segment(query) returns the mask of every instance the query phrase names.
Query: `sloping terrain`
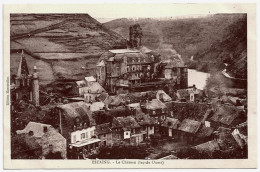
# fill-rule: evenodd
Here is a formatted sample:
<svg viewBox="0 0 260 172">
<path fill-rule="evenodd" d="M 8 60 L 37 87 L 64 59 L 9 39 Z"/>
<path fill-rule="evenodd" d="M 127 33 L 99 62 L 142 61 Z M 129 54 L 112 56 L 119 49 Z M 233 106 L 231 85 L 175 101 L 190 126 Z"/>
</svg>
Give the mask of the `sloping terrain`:
<svg viewBox="0 0 260 172">
<path fill-rule="evenodd" d="M 22 49 L 24 49 L 26 54 L 31 57 L 29 60 L 31 65 L 38 65 L 39 61 L 44 61 L 45 65 L 48 65 L 48 68 L 41 68 L 40 73 L 45 73 L 47 70 L 52 72 L 52 76 L 43 78 L 46 80 L 52 81 L 59 78 L 71 78 L 72 76 L 76 79 L 81 78 L 86 75 L 94 74 L 94 66 L 101 54 L 110 49 L 121 48 L 126 48 L 126 43 L 125 39 L 116 33 L 104 27 L 97 21 L 87 14 L 11 14 L 10 20 L 11 26 L 11 63 L 13 67 L 18 66 L 19 60 L 17 60 Z M 15 69 L 13 68 L 10 74 L 15 74 Z"/>
<path fill-rule="evenodd" d="M 195 68 L 201 71 L 210 72 L 214 70 L 221 70 L 225 68 L 224 62 L 230 64 L 229 68 L 230 74 L 237 77 L 244 78 L 247 76 L 246 64 L 238 63 L 243 56 L 246 62 L 247 56 L 247 18 L 246 14 L 216 14 L 198 18 L 172 19 L 163 20 L 151 19 L 117 19 L 106 23 L 103 25 L 128 39 L 128 26 L 138 22 L 143 30 L 143 39 L 142 43 L 149 48 L 158 48 L 165 44 L 170 45 L 179 53 L 190 68 Z M 242 51 L 244 55 L 241 55 Z M 192 60 L 190 60 L 192 56 Z"/>
</svg>

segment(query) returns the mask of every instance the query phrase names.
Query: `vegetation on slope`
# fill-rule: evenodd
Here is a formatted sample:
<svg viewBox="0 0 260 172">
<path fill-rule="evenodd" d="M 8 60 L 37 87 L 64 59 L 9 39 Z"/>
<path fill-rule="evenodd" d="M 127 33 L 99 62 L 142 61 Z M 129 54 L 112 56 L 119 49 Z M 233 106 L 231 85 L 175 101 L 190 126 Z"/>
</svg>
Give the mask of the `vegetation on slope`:
<svg viewBox="0 0 260 172">
<path fill-rule="evenodd" d="M 246 78 L 247 75 L 246 70 L 246 65 L 239 63 L 235 63 L 242 58 L 240 53 L 244 52 L 245 55 L 243 59 L 246 61 L 247 27 L 247 16 L 244 14 L 217 14 L 199 18 L 171 19 L 164 20 L 150 19 L 118 19 L 105 23 L 104 25 L 126 38 L 128 37 L 128 26 L 134 23 L 139 23 L 143 29 L 144 34 L 143 41 L 144 46 L 151 48 L 159 48 L 164 44 L 170 44 L 182 57 L 188 66 L 199 70 L 207 72 L 218 71 L 225 68 L 224 62 L 230 64 L 228 71 L 229 71 L 231 75 L 241 78 Z M 190 60 L 192 56 L 192 60 Z"/>
</svg>

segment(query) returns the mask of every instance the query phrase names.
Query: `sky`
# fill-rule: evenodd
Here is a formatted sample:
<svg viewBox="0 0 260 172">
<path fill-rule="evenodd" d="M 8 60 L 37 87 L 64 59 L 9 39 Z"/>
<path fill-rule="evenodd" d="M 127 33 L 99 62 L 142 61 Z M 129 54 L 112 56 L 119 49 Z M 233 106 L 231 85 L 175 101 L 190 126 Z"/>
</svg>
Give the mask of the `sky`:
<svg viewBox="0 0 260 172">
<path fill-rule="evenodd" d="M 233 4 L 226 5 L 220 4 L 177 4 L 166 4 L 91 4 L 84 6 L 87 13 L 102 23 L 118 18 L 170 18 L 197 17 L 204 16 L 212 14 L 221 13 L 233 13 L 239 10 L 237 6 Z"/>
</svg>

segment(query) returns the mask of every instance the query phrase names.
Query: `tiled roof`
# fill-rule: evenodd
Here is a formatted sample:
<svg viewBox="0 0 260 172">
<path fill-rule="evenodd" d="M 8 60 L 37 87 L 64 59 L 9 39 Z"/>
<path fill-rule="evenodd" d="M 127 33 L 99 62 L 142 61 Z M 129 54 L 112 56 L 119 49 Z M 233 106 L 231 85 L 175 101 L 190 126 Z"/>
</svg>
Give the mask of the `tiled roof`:
<svg viewBox="0 0 260 172">
<path fill-rule="evenodd" d="M 123 128 L 128 130 L 131 129 L 135 128 L 139 128 L 140 126 L 133 117 L 129 116 L 125 117 L 118 117 L 116 118 L 123 127 Z"/>
<path fill-rule="evenodd" d="M 131 115 L 131 111 L 125 106 L 119 106 L 115 108 L 108 111 L 109 114 L 115 117 L 118 117 L 127 116 Z"/>
<path fill-rule="evenodd" d="M 83 102 L 73 102 L 75 103 L 71 103 L 60 105 L 59 105 L 56 107 L 62 109 L 62 110 L 67 113 L 64 113 L 66 119 L 68 120 L 72 120 L 76 118 L 77 117 L 84 120 L 91 125 L 91 126 L 95 124 L 95 122 L 93 118 L 92 119 L 92 114 L 90 110 L 90 108 L 88 104 Z"/>
<path fill-rule="evenodd" d="M 162 95 L 163 101 L 170 101 L 173 99 L 171 97 L 162 90 L 158 90 L 156 93 L 156 97 L 159 101 L 160 99 L 160 95 Z"/>
<path fill-rule="evenodd" d="M 109 96 L 108 93 L 104 92 L 100 93 L 100 95 L 98 97 L 99 101 L 103 101 L 102 102 Z"/>
<path fill-rule="evenodd" d="M 146 109 L 156 110 L 157 109 L 165 109 L 166 107 L 166 105 L 159 100 L 155 99 L 152 99 L 152 101 L 150 101 L 145 105 Z"/>
<path fill-rule="evenodd" d="M 23 134 L 23 133 L 25 134 L 31 132 L 29 131 L 33 131 L 34 135 L 34 137 L 42 137 L 44 134 L 44 129 L 43 131 L 44 127 L 45 127 L 49 128 L 53 126 L 46 124 L 45 124 L 34 122 L 29 122 L 26 127 L 22 130 L 18 130 L 16 131 L 18 135 L 19 134 Z"/>
<path fill-rule="evenodd" d="M 110 128 L 110 123 L 106 123 L 102 124 L 96 125 L 96 129 L 97 135 L 108 134 L 106 133 L 111 133 L 112 131 Z"/>
<path fill-rule="evenodd" d="M 146 114 L 141 113 L 137 113 L 139 114 L 136 114 L 135 118 L 139 125 L 143 126 L 148 125 L 154 125 L 155 124 L 155 120 L 152 118 L 150 118 L 150 116 Z"/>
<path fill-rule="evenodd" d="M 182 121 L 180 125 L 179 130 L 190 133 L 195 134 L 199 129 L 201 124 L 200 122 L 188 119 L 186 119 Z"/>
<path fill-rule="evenodd" d="M 211 141 L 209 141 L 205 143 L 203 143 L 194 147 L 196 150 L 203 152 L 214 152 L 216 150 L 220 150 L 220 148 L 217 141 L 213 140 Z"/>
<path fill-rule="evenodd" d="M 198 121 L 202 121 L 204 116 L 206 112 L 208 107 L 207 104 L 195 103 L 185 103 L 177 102 L 171 101 L 173 102 L 165 102 L 166 107 L 167 105 L 168 110 L 173 112 L 173 116 L 171 117 L 179 119 L 181 121 L 185 119 L 190 119 Z"/>
<path fill-rule="evenodd" d="M 241 114 L 239 110 L 235 107 L 233 106 L 229 106 L 224 105 L 217 107 L 215 113 L 213 115 L 210 119 L 216 122 L 218 122 L 224 124 L 229 125 Z"/>
<path fill-rule="evenodd" d="M 97 65 L 97 67 L 104 67 L 105 65 L 104 60 L 101 60 Z"/>
<path fill-rule="evenodd" d="M 202 138 L 206 137 L 211 136 L 212 132 L 213 134 L 214 129 L 210 127 L 205 127 L 207 126 L 202 125 L 196 134 L 197 136 Z"/>
<path fill-rule="evenodd" d="M 235 139 L 232 135 L 232 130 L 228 128 L 223 127 L 219 127 L 217 130 L 219 133 L 219 137 L 218 141 L 219 145 L 222 150 L 229 150 L 227 149 L 238 147 L 238 145 Z"/>
<path fill-rule="evenodd" d="M 105 92 L 107 91 L 97 82 L 90 82 L 88 85 L 88 87 L 89 93 L 93 93 L 93 94 Z"/>
<path fill-rule="evenodd" d="M 179 124 L 180 124 L 180 121 L 178 119 L 172 118 L 167 117 L 166 119 L 162 124 L 163 127 L 165 127 L 173 129 L 177 129 Z"/>
</svg>

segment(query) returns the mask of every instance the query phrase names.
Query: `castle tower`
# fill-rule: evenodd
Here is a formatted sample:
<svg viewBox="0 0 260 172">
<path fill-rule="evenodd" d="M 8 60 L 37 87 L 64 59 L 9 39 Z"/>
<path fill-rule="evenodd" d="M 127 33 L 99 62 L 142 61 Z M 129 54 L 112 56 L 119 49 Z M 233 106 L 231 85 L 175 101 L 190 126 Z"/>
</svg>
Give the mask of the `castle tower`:
<svg viewBox="0 0 260 172">
<path fill-rule="evenodd" d="M 142 29 L 139 24 L 135 24 L 129 27 L 129 40 L 130 48 L 140 48 L 141 44 L 141 40 L 143 35 L 142 30 Z"/>
<path fill-rule="evenodd" d="M 34 68 L 33 78 L 32 87 L 32 93 L 33 103 L 37 106 L 39 106 L 39 81 L 37 72 L 37 68 L 35 65 Z"/>
</svg>

